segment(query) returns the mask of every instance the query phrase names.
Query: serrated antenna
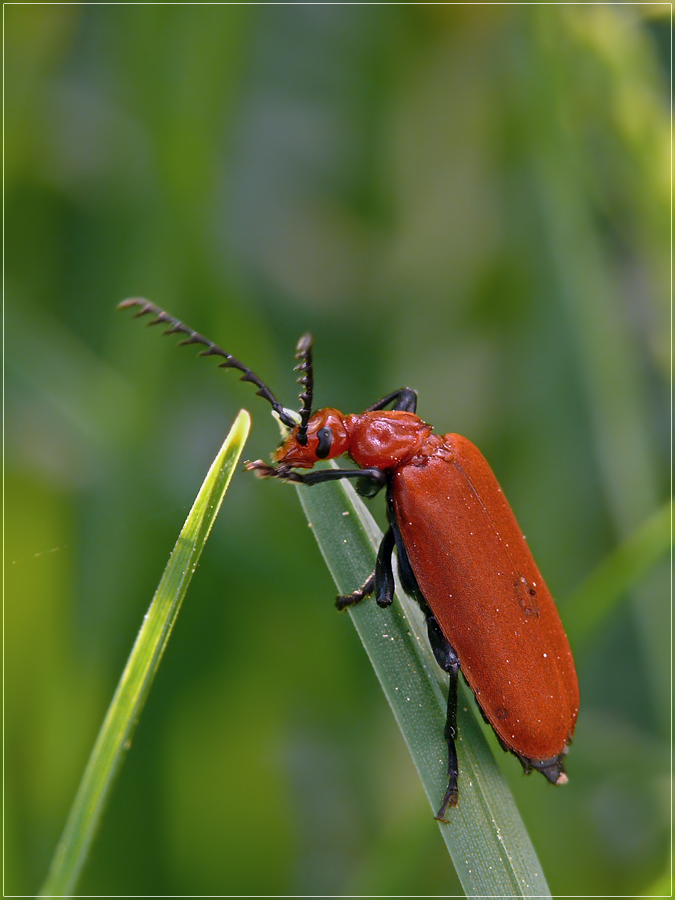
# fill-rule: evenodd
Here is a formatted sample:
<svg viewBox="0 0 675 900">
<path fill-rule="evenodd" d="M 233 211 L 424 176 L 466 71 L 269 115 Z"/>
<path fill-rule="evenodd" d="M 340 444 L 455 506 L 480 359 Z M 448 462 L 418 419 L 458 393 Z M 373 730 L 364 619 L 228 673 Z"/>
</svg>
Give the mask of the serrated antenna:
<svg viewBox="0 0 675 900">
<path fill-rule="evenodd" d="M 308 331 L 299 339 L 296 350 L 296 359 L 300 361 L 294 370 L 301 372 L 298 382 L 303 389 L 299 396 L 301 402 L 300 417 L 300 424 L 296 437 L 297 443 L 305 447 L 307 443 L 307 429 L 312 410 L 314 381 L 313 374 L 312 353 L 313 337 Z"/>
<path fill-rule="evenodd" d="M 269 402 L 281 420 L 287 427 L 292 428 L 297 424 L 297 415 L 283 407 L 276 399 L 269 387 L 248 367 L 239 360 L 205 337 L 144 298 L 129 298 L 119 304 L 118 309 L 138 307 L 135 318 L 151 315 L 155 317 L 147 325 L 167 324 L 169 327 L 162 333 L 166 335 L 173 334 L 187 335 L 185 339 L 180 341 L 178 346 L 201 345 L 206 348 L 197 355 L 204 357 L 214 356 L 221 357 L 225 360 L 217 365 L 221 368 L 233 368 L 243 373 L 239 380 L 251 383 L 257 387 L 256 394 Z"/>
</svg>

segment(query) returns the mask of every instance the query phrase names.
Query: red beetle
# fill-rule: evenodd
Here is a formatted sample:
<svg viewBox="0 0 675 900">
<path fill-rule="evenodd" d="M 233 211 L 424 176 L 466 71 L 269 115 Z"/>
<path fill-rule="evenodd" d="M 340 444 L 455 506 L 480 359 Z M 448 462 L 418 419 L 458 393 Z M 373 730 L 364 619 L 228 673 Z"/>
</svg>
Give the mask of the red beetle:
<svg viewBox="0 0 675 900">
<path fill-rule="evenodd" d="M 385 487 L 389 526 L 381 542 L 373 575 L 352 594 L 336 598 L 340 610 L 373 593 L 382 608 L 392 603 L 394 588 L 392 554 L 395 547 L 402 586 L 418 602 L 426 618 L 430 644 L 437 662 L 450 677 L 445 736 L 448 749 L 448 785 L 436 818 L 444 821 L 448 809 L 458 803 L 457 726 L 457 680 L 461 670 L 482 712 L 503 747 L 517 756 L 527 773 L 536 768 L 553 784 L 565 784 L 564 758 L 573 735 L 579 706 L 579 688 L 572 654 L 553 601 L 500 486 L 480 451 L 464 437 L 453 434 L 438 436 L 416 415 L 417 393 L 407 387 L 391 393 L 360 414 L 345 415 L 330 407 L 312 413 L 313 378 L 310 334 L 302 336 L 296 354 L 303 389 L 299 414 L 280 405 L 268 387 L 243 363 L 146 300 L 135 298 L 123 301 L 121 307 L 140 306 L 137 316 L 153 314 L 152 324 L 169 324 L 165 333 L 187 335 L 181 343 L 204 345 L 201 355 L 225 358 L 219 365 L 243 371 L 242 380 L 252 382 L 290 432 L 275 453 L 276 466 L 257 461 L 246 465 L 261 476 L 310 485 L 343 478 L 357 479 L 357 491 L 369 499 Z M 347 453 L 360 468 L 319 470 L 305 474 L 293 470 L 312 468 L 318 460 L 337 458 Z"/>
</svg>

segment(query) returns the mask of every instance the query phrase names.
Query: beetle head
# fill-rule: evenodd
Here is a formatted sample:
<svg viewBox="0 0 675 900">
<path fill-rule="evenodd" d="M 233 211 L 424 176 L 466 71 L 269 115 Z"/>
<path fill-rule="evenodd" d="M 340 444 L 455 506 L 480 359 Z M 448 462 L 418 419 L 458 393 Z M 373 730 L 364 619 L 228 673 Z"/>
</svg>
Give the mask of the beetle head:
<svg viewBox="0 0 675 900">
<path fill-rule="evenodd" d="M 350 435 L 343 416 L 337 409 L 325 408 L 314 413 L 309 420 L 303 434 L 303 425 L 297 426 L 275 452 L 275 458 L 278 463 L 288 467 L 311 468 L 319 460 L 338 457 L 347 451 L 350 443 Z M 299 439 L 304 436 L 304 443 Z"/>
</svg>

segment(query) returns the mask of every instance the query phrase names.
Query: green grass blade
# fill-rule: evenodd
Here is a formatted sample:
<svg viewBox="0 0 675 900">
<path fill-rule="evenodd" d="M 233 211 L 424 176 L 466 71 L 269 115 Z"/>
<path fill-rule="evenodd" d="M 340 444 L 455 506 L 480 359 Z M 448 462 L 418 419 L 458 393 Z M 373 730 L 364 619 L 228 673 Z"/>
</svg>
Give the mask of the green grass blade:
<svg viewBox="0 0 675 900">
<path fill-rule="evenodd" d="M 128 660 L 85 770 L 62 836 L 54 855 L 47 878 L 41 891 L 41 896 L 60 896 L 72 894 L 89 850 L 109 792 L 129 743 L 197 563 L 216 517 L 247 437 L 250 426 L 249 414 L 242 409 L 211 467 L 178 538 Z"/>
<path fill-rule="evenodd" d="M 574 643 L 590 636 L 612 611 L 616 604 L 638 585 L 655 564 L 668 552 L 672 542 L 671 525 L 672 507 L 670 499 L 653 513 L 647 520 L 598 566 L 577 590 L 567 600 L 564 607 L 565 626 L 568 634 Z"/>
<path fill-rule="evenodd" d="M 451 823 L 439 826 L 467 895 L 531 896 L 548 897 L 550 893 L 534 848 L 476 717 L 474 700 L 461 684 L 459 708 L 459 738 L 457 747 L 460 771 L 460 804 L 451 814 Z M 447 751 L 443 737 L 446 709 L 447 681 L 434 659 L 428 643 L 423 617 L 415 603 L 399 590 L 396 602 L 387 610 L 379 609 L 370 598 L 349 610 L 416 764 L 433 811 L 438 808 L 446 786 Z M 351 485 L 343 481 L 297 489 L 303 507 L 340 593 L 354 591 L 373 570 L 381 532 Z"/>
</svg>

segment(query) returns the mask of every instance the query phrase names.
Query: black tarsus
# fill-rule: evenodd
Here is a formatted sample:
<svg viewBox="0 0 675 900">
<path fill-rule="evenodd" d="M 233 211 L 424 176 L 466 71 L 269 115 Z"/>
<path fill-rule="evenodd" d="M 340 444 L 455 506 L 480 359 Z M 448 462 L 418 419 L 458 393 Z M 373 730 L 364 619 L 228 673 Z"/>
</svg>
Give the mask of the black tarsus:
<svg viewBox="0 0 675 900">
<path fill-rule="evenodd" d="M 314 381 L 313 374 L 312 352 L 313 338 L 311 333 L 307 332 L 299 339 L 296 350 L 296 359 L 300 361 L 294 370 L 301 372 L 298 382 L 303 389 L 299 396 L 301 403 L 300 415 L 301 421 L 296 437 L 297 443 L 305 447 L 307 443 L 307 429 L 312 410 Z"/>
<path fill-rule="evenodd" d="M 375 586 L 375 572 L 373 572 L 366 580 L 360 588 L 347 595 L 340 595 L 336 598 L 335 605 L 338 610 L 341 611 L 349 606 L 354 605 L 373 593 Z"/>
<path fill-rule="evenodd" d="M 225 361 L 218 364 L 222 368 L 233 368 L 243 373 L 240 380 L 251 383 L 257 387 L 256 394 L 269 402 L 283 423 L 292 429 L 297 423 L 277 400 L 268 386 L 248 367 L 239 360 L 205 337 L 166 312 L 154 304 L 142 298 L 129 298 L 118 304 L 118 309 L 139 307 L 139 311 L 135 313 L 135 317 L 140 317 L 151 314 L 155 317 L 148 325 L 169 324 L 163 334 L 183 334 L 187 337 L 179 342 L 179 346 L 188 345 L 201 345 L 205 347 L 198 355 L 203 357 L 213 356 L 222 357 Z"/>
</svg>

